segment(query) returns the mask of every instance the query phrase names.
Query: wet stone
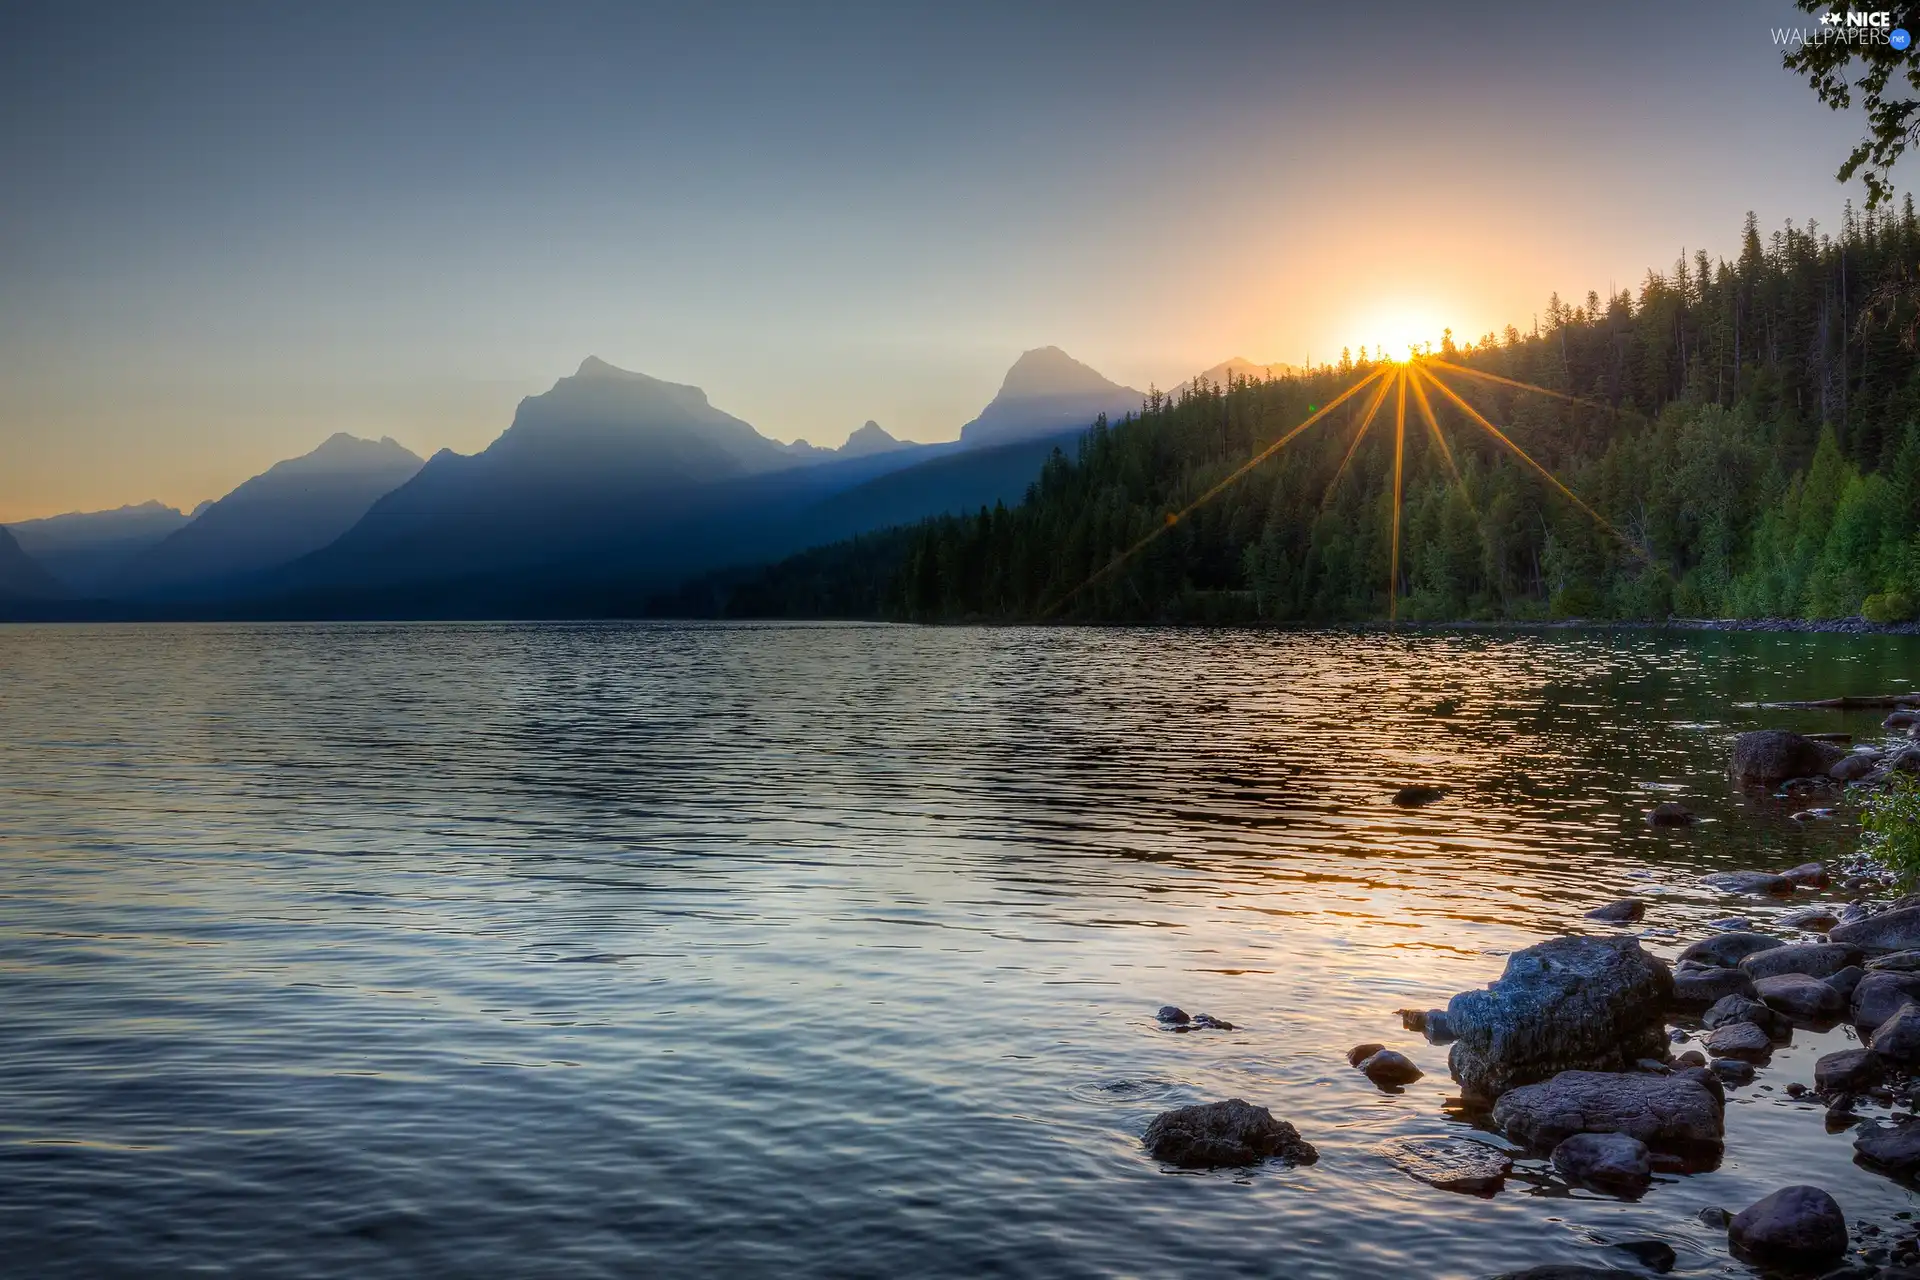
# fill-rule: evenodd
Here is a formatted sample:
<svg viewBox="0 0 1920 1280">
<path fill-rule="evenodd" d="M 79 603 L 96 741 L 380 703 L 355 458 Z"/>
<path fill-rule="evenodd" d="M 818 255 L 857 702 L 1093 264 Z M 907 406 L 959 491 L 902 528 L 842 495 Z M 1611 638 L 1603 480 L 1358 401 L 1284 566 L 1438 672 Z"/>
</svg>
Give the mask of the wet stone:
<svg viewBox="0 0 1920 1280">
<path fill-rule="evenodd" d="M 1155 1157 L 1172 1164 L 1190 1168 L 1245 1167 L 1274 1156 L 1294 1164 L 1311 1164 L 1319 1158 L 1316 1149 L 1302 1139 L 1293 1125 L 1275 1119 L 1266 1107 L 1255 1106 L 1238 1098 L 1225 1101 L 1179 1108 L 1162 1113 L 1151 1122 L 1142 1141 Z"/>
<path fill-rule="evenodd" d="M 1737 1256 L 1760 1264 L 1798 1267 L 1817 1266 L 1838 1260 L 1848 1247 L 1847 1226 L 1839 1205 L 1822 1189 L 1803 1185 L 1782 1188 L 1741 1211 L 1728 1227 L 1729 1242 Z"/>
<path fill-rule="evenodd" d="M 1416 1180 L 1443 1190 L 1479 1196 L 1490 1196 L 1500 1191 L 1513 1163 L 1511 1155 L 1486 1143 L 1467 1138 L 1445 1137 L 1417 1137 L 1397 1140 L 1386 1145 L 1383 1151 L 1396 1168 Z"/>
<path fill-rule="evenodd" d="M 1614 923 L 1629 923 L 1641 920 L 1645 912 L 1645 904 L 1643 900 L 1634 898 L 1626 898 L 1593 909 L 1585 913 L 1585 918 Z"/>
<path fill-rule="evenodd" d="M 1733 1022 L 1715 1029 L 1705 1039 L 1704 1046 L 1707 1053 L 1713 1057 L 1739 1059 L 1750 1062 L 1761 1062 L 1770 1057 L 1773 1047 L 1772 1040 L 1766 1030 L 1751 1022 Z"/>
</svg>

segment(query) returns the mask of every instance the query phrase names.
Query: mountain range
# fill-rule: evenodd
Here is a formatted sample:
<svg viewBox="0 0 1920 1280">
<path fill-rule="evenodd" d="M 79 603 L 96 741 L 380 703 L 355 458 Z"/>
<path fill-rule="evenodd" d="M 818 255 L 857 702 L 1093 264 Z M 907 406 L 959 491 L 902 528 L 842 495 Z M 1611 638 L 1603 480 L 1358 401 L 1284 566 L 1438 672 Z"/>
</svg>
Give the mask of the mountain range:
<svg viewBox="0 0 1920 1280">
<path fill-rule="evenodd" d="M 425 462 L 390 438 L 373 442 L 338 433 L 309 454 L 280 463 L 190 515 L 156 504 L 21 522 L 0 549 L 0 590 L 10 601 L 67 599 L 27 610 L 66 616 L 504 616 L 633 612 L 696 573 L 775 559 L 817 544 L 932 515 L 1019 501 L 1047 458 L 1099 418 L 1137 412 L 1144 397 L 1051 346 L 1022 353 L 990 403 L 945 444 L 903 442 L 868 420 L 837 449 L 774 440 L 710 403 L 701 389 L 624 370 L 591 356 L 546 392 L 523 399 L 506 431 L 475 455 L 441 451 Z M 1267 368 L 1236 359 L 1205 374 L 1219 380 Z"/>
</svg>

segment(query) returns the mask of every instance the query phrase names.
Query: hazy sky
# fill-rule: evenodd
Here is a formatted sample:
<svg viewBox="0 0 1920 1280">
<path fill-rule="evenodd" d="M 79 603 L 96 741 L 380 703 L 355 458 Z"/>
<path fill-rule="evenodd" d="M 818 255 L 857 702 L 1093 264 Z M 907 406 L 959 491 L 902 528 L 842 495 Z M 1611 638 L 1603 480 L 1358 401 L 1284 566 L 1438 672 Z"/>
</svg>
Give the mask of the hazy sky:
<svg viewBox="0 0 1920 1280">
<path fill-rule="evenodd" d="M 1530 321 L 1549 295 L 1628 285 L 1694 247 L 1731 254 L 1742 215 L 1836 223 L 1846 192 L 1832 177 L 1860 122 L 1826 111 L 1780 64 L 1770 27 L 1813 23 L 1781 2 L 1548 5 L 1145 4 L 607 5 L 30 3 L 0 3 L 0 520 L 156 498 L 188 506 L 340 430 L 395 437 L 419 452 L 480 449 L 508 424 L 516 401 L 572 371 L 585 354 L 706 389 L 713 402 L 775 436 L 835 444 L 867 417 L 908 438 L 947 439 L 986 402 L 1021 349 L 1055 343 L 1123 383 L 1168 385 L 1231 355 L 1292 363 L 1448 322 L 1463 336 Z"/>
</svg>

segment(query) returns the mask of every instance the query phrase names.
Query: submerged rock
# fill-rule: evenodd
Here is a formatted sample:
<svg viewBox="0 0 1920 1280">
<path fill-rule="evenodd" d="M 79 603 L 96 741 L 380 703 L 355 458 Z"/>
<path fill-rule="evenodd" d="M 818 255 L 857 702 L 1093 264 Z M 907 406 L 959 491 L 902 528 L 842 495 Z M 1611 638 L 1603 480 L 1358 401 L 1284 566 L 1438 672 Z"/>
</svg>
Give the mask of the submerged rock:
<svg viewBox="0 0 1920 1280">
<path fill-rule="evenodd" d="M 1584 912 L 1586 918 L 1615 923 L 1629 923 L 1641 920 L 1645 912 L 1645 904 L 1643 900 L 1634 898 L 1627 898 Z"/>
<path fill-rule="evenodd" d="M 1357 1068 L 1367 1059 L 1380 1052 L 1384 1051 L 1385 1045 L 1376 1043 L 1366 1043 L 1352 1047 L 1347 1053 L 1347 1059 L 1350 1065 Z"/>
<path fill-rule="evenodd" d="M 1752 954 L 1786 946 L 1784 942 L 1777 938 L 1754 932 L 1724 932 L 1694 942 L 1679 953 L 1676 963 L 1680 965 L 1695 964 L 1707 967 L 1722 967 L 1738 965 Z"/>
<path fill-rule="evenodd" d="M 1684 805 L 1674 801 L 1664 801 L 1655 805 L 1645 816 L 1647 822 L 1654 827 L 1674 827 L 1690 825 L 1696 821 L 1695 815 Z"/>
<path fill-rule="evenodd" d="M 1740 962 L 1740 967 L 1757 980 L 1784 974 L 1799 974 L 1824 979 L 1861 960 L 1861 953 L 1854 947 L 1839 943 L 1811 943 L 1781 946 L 1750 955 Z"/>
<path fill-rule="evenodd" d="M 1677 1255 L 1671 1246 L 1663 1241 L 1652 1239 L 1617 1242 L 1610 1247 L 1627 1253 L 1652 1271 L 1661 1274 L 1671 1271 L 1677 1261 Z"/>
<path fill-rule="evenodd" d="M 1824 906 L 1810 906 L 1783 913 L 1776 919 L 1775 924 L 1782 928 L 1799 929 L 1822 934 L 1840 923 L 1840 918 L 1831 908 Z"/>
<path fill-rule="evenodd" d="M 1838 990 L 1820 979 L 1797 973 L 1789 973 L 1758 979 L 1754 985 L 1761 1000 L 1790 1017 L 1809 1022 L 1820 1022 L 1838 1019 L 1847 1009 L 1847 1001 Z"/>
<path fill-rule="evenodd" d="M 1716 932 L 1727 932 L 1750 931 L 1754 928 L 1751 919 L 1744 917 L 1725 917 L 1708 922 L 1706 927 Z"/>
<path fill-rule="evenodd" d="M 1856 1136 L 1854 1146 L 1856 1156 L 1861 1162 L 1898 1177 L 1909 1178 L 1920 1172 L 1920 1123 L 1910 1122 L 1898 1125 L 1865 1127 Z"/>
<path fill-rule="evenodd" d="M 1639 1273 L 1611 1268 L 1564 1264 L 1549 1264 L 1526 1269 L 1525 1271 L 1501 1273 L 1490 1280 L 1641 1280 Z"/>
<path fill-rule="evenodd" d="M 1406 1056 L 1390 1049 L 1383 1049 L 1358 1063 L 1358 1069 L 1377 1085 L 1383 1088 L 1393 1088 L 1413 1083 L 1423 1077 L 1424 1073 Z"/>
<path fill-rule="evenodd" d="M 1726 893 L 1768 896 L 1786 896 L 1791 894 L 1794 887 L 1793 882 L 1777 874 L 1765 872 L 1742 871 L 1710 874 L 1701 878 L 1701 883 Z"/>
<path fill-rule="evenodd" d="M 1574 1070 L 1563 1072 L 1546 1082 L 1518 1087 L 1502 1095 L 1494 1107 L 1493 1118 L 1515 1142 L 1537 1150 L 1548 1150 L 1577 1133 L 1623 1133 L 1652 1147 L 1686 1150 L 1722 1147 L 1724 1128 L 1722 1098 L 1700 1078 L 1706 1073 L 1684 1072 L 1666 1076 Z"/>
<path fill-rule="evenodd" d="M 1794 867 L 1780 873 L 1798 887 L 1815 889 L 1826 888 L 1830 882 L 1830 877 L 1823 863 L 1811 862 Z M 1832 810 L 1807 812 L 1823 812 L 1830 816 Z"/>
<path fill-rule="evenodd" d="M 1651 1179 L 1652 1169 L 1651 1153 L 1646 1144 L 1626 1134 L 1614 1132 L 1598 1133 L 1583 1132 L 1569 1136 L 1553 1148 L 1552 1161 L 1556 1169 L 1572 1180 L 1612 1192 L 1636 1192 L 1644 1189 Z"/>
<path fill-rule="evenodd" d="M 1871 953 L 1920 950 L 1920 906 L 1906 906 L 1867 916 L 1863 919 L 1843 923 L 1829 932 L 1830 941 L 1854 946 Z"/>
<path fill-rule="evenodd" d="M 1764 1266 L 1811 1267 L 1833 1262 L 1846 1252 L 1848 1241 L 1846 1221 L 1839 1206 L 1826 1191 L 1810 1186 L 1788 1186 L 1769 1195 L 1737 1214 L 1728 1228 L 1729 1242 L 1736 1254 Z"/>
<path fill-rule="evenodd" d="M 1440 1189 L 1481 1196 L 1491 1196 L 1501 1189 L 1513 1163 L 1510 1155 L 1488 1144 L 1470 1139 L 1449 1137 L 1431 1138 L 1417 1137 L 1397 1140 L 1386 1145 L 1384 1151 L 1391 1163 L 1410 1177 Z"/>
<path fill-rule="evenodd" d="M 1434 803 L 1444 798 L 1448 789 L 1442 786 L 1420 785 L 1408 785 L 1400 788 L 1395 794 L 1392 801 L 1398 807 L 1420 807 Z"/>
<path fill-rule="evenodd" d="M 1750 1083 L 1755 1077 L 1755 1068 L 1752 1062 L 1732 1057 L 1714 1058 L 1710 1065 L 1713 1072 L 1724 1084 L 1735 1085 Z"/>
<path fill-rule="evenodd" d="M 1732 777 L 1739 785 L 1771 787 L 1795 778 L 1824 773 L 1846 753 L 1832 744 L 1817 742 L 1803 735 L 1781 730 L 1759 730 L 1739 734 L 1734 743 L 1731 764 Z"/>
<path fill-rule="evenodd" d="M 1168 1025 L 1187 1025 L 1191 1019 L 1186 1012 L 1177 1006 L 1165 1005 L 1158 1010 L 1156 1018 L 1160 1023 Z"/>
<path fill-rule="evenodd" d="M 1666 967 L 1630 937 L 1565 937 L 1526 948 L 1511 955 L 1501 978 L 1484 990 L 1459 993 L 1448 1003 L 1448 1017 L 1457 1038 L 1448 1057 L 1451 1073 L 1469 1095 L 1492 1100 L 1514 1086 L 1541 1080 L 1572 1067 L 1618 1070 L 1643 1057 L 1664 1057 L 1666 1042 L 1662 1013 L 1672 997 L 1673 979 Z"/>
<path fill-rule="evenodd" d="M 1197 1168 L 1250 1166 L 1273 1156 L 1292 1164 L 1312 1164 L 1318 1159 L 1317 1151 L 1300 1137 L 1293 1125 L 1275 1119 L 1266 1107 L 1255 1106 L 1238 1098 L 1220 1102 L 1183 1107 L 1162 1113 L 1151 1122 L 1144 1136 L 1144 1144 L 1156 1158 L 1182 1167 Z"/>
</svg>

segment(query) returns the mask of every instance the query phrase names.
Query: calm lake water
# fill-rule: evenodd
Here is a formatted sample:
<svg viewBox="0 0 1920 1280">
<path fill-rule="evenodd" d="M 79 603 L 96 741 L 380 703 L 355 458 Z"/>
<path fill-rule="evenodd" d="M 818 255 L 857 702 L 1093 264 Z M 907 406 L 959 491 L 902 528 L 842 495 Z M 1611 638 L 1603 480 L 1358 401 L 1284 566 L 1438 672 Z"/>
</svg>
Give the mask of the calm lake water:
<svg viewBox="0 0 1920 1280">
<path fill-rule="evenodd" d="M 1680 1274 L 1745 1274 L 1695 1214 L 1807 1180 L 1829 1188 L 1854 1220 L 1885 1222 L 1914 1198 L 1852 1163 L 1850 1141 L 1783 1090 L 1851 1034 L 1801 1035 L 1729 1103 L 1727 1159 L 1715 1173 L 1664 1179 L 1636 1204 L 1570 1190 L 1534 1161 L 1484 1202 L 1410 1181 L 1383 1151 L 1397 1137 L 1471 1133 L 1447 1112 L 1444 1052 L 1401 1030 L 1393 1013 L 1492 980 L 1510 950 L 1584 925 L 1582 911 L 1629 891 L 1653 898 L 1644 934 L 1666 956 L 1717 916 L 1783 910 L 1702 890 L 1703 872 L 1788 865 L 1852 848 L 1852 823 L 1795 825 L 1785 804 L 1732 794 L 1723 776 L 1728 735 L 1759 724 L 1877 733 L 1877 716 L 1757 711 L 1754 700 L 1904 689 L 1920 670 L 1920 641 L 1904 637 L 1606 634 L 1451 635 L 751 626 L 365 626 L 0 628 L 0 1268 L 43 1276 L 230 1275 L 1475 1276 L 1554 1260 L 1630 1266 L 1607 1242 L 1656 1235 L 1681 1253 Z M 1231 1095 L 1268 1105 L 1320 1148 L 1318 1166 L 1200 1174 L 1163 1171 L 1138 1141 L 1157 1110 Z M 1344 1062 L 1348 1046 L 1374 1039 L 1405 1049 L 1431 1074 L 1401 1095 L 1384 1095 Z M 1153 1019 L 1164 1002 L 1232 1020 L 1234 1032 L 1167 1033 Z M 1640 814 L 1673 795 L 1711 819 L 1690 831 L 1651 831 Z M 1442 804 L 1403 812 L 1389 796 L 1416 780 L 1451 784 Z"/>
</svg>

